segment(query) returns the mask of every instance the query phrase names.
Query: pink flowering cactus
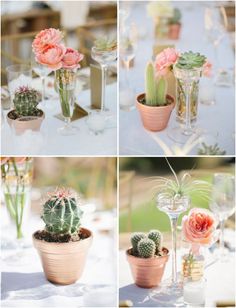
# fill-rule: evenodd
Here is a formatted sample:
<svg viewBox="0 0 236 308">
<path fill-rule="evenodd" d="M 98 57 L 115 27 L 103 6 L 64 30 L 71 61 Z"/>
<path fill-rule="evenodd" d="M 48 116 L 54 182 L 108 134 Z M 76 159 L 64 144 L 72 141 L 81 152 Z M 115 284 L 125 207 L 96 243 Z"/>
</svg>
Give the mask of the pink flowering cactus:
<svg viewBox="0 0 236 308">
<path fill-rule="evenodd" d="M 155 62 L 155 66 L 157 73 L 157 75 L 161 76 L 165 76 L 172 68 L 172 67 L 177 61 L 179 57 L 179 53 L 173 48 L 166 48 L 160 53 L 156 56 Z"/>
<path fill-rule="evenodd" d="M 66 48 L 62 42 L 63 36 L 61 31 L 53 28 L 43 30 L 37 34 L 32 44 L 32 48 L 37 62 L 48 67 L 53 70 L 57 70 L 61 68 L 72 69 L 79 68 L 80 66 L 79 62 L 83 60 L 83 55 L 77 51 L 71 48 Z"/>
</svg>

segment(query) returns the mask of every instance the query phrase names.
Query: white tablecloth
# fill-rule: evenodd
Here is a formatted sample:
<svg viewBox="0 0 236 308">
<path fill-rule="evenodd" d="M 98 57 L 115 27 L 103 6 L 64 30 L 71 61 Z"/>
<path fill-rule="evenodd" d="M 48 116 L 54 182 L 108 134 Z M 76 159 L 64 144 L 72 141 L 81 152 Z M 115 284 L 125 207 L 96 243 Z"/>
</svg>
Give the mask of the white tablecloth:
<svg viewBox="0 0 236 308">
<path fill-rule="evenodd" d="M 83 225 L 93 231 L 94 236 L 92 245 L 89 251 L 88 256 L 83 274 L 80 280 L 76 283 L 71 285 L 65 286 L 54 285 L 46 280 L 43 271 L 36 249 L 32 247 L 31 238 L 31 234 L 38 229 L 42 229 L 43 225 L 38 218 L 31 217 L 28 221 L 26 237 L 29 247 L 23 250 L 2 249 L 1 260 L 1 271 L 2 275 L 1 282 L 1 307 L 8 307 L 77 307 L 86 306 L 91 307 L 95 300 L 98 306 L 116 306 L 117 297 L 116 284 L 117 279 L 116 274 L 116 248 L 114 236 L 115 222 L 113 215 L 108 212 L 104 212 L 99 216 L 100 220 L 95 223 L 90 220 L 90 222 L 84 222 Z M 13 239 L 14 230 L 9 228 L 4 224 L 2 224 L 1 234 L 3 245 L 3 239 L 9 236 Z M 112 230 L 109 236 L 97 231 L 104 228 Z"/>
<path fill-rule="evenodd" d="M 199 108 L 197 126 L 212 133 L 218 133 L 219 135 L 217 140 L 220 148 L 225 150 L 227 155 L 234 155 L 235 141 L 235 124 L 234 120 L 235 110 L 235 100 L 233 82 L 232 87 L 228 88 L 219 87 L 215 87 L 215 92 L 216 104 L 212 106 L 206 106 L 199 103 Z M 172 148 L 174 143 L 167 135 L 168 128 L 177 126 L 175 118 L 175 109 L 172 113 L 168 126 L 164 131 L 156 133 L 151 133 L 143 128 L 138 110 L 134 110 L 129 112 L 120 110 L 120 124 L 119 128 L 120 144 L 120 155 L 163 155 L 163 151 L 155 140 L 155 136 L 158 136 L 168 147 Z M 182 12 L 182 29 L 180 41 L 173 41 L 163 42 L 163 44 L 175 44 L 177 49 L 182 52 L 191 50 L 206 55 L 215 66 L 216 61 L 212 44 L 207 42 L 204 30 L 204 3 L 198 2 L 191 2 L 191 10 L 188 3 L 178 2 L 174 2 L 174 6 L 180 7 Z M 129 23 L 135 22 L 142 36 L 146 31 L 146 37 L 139 41 L 137 47 L 134 67 L 130 69 L 129 79 L 131 88 L 134 90 L 134 105 L 136 95 L 144 92 L 144 72 L 146 64 L 152 57 L 153 46 L 155 43 L 153 36 L 154 26 L 151 18 L 147 16 L 145 4 L 148 2 L 136 2 L 132 7 L 130 11 Z M 229 69 L 233 72 L 234 66 L 234 56 L 229 37 L 226 35 L 219 47 L 220 66 Z M 120 84 L 124 79 L 124 70 L 120 70 Z M 197 154 L 196 148 L 188 154 Z M 162 45 L 162 42 L 157 43 Z"/>
<path fill-rule="evenodd" d="M 1 134 L 2 138 L 1 145 L 2 146 L 1 153 L 3 155 L 52 155 L 56 156 L 65 155 L 116 155 L 117 151 L 117 106 L 116 102 L 117 92 L 117 84 L 107 85 L 106 98 L 106 104 L 110 110 L 107 121 L 107 127 L 103 133 L 95 136 L 96 135 L 90 133 L 86 121 L 86 117 L 72 122 L 72 125 L 79 128 L 78 134 L 70 136 L 62 136 L 57 131 L 57 129 L 65 124 L 61 121 L 53 116 L 60 113 L 59 98 L 47 102 L 47 104 L 55 107 L 52 109 L 47 108 L 45 112 L 46 116 L 41 128 L 41 133 L 33 136 L 31 134 L 26 140 L 13 135 L 7 122 L 5 121 Z M 84 90 L 78 96 L 79 104 L 89 112 L 88 106 L 90 106 L 90 90 Z"/>
</svg>

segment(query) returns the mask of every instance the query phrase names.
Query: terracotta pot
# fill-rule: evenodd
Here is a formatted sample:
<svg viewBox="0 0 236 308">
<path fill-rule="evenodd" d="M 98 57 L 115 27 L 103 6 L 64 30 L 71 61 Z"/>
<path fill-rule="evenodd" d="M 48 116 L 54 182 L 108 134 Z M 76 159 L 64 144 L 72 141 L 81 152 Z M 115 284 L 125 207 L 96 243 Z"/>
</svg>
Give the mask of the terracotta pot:
<svg viewBox="0 0 236 308">
<path fill-rule="evenodd" d="M 13 112 L 15 110 L 11 110 L 7 115 L 7 121 L 10 127 L 14 126 L 16 134 L 16 135 L 20 135 L 24 133 L 26 130 L 39 131 L 42 123 L 45 117 L 44 111 L 40 110 L 42 112 L 42 116 L 38 117 L 29 117 L 31 116 L 26 117 L 22 117 L 15 120 L 10 118 L 9 115 L 9 114 Z"/>
<path fill-rule="evenodd" d="M 88 238 L 75 242 L 63 243 L 59 243 L 47 242 L 43 240 L 39 240 L 35 238 L 35 232 L 33 235 L 33 242 L 34 246 L 37 250 L 40 257 L 44 272 L 47 279 L 51 282 L 64 285 L 75 283 L 81 276 L 84 268 L 89 247 L 91 246 L 92 240 L 92 233 L 89 229 L 81 228 L 82 232 L 87 234 Z"/>
<path fill-rule="evenodd" d="M 137 107 L 140 113 L 143 125 L 145 128 L 151 131 L 160 131 L 166 128 L 167 125 L 172 111 L 175 105 L 173 96 L 167 95 L 166 97 L 167 99 L 172 102 L 172 103 L 165 106 L 150 106 L 140 103 L 143 99 L 145 95 L 143 92 L 142 94 L 138 95 L 137 98 Z"/>
<path fill-rule="evenodd" d="M 155 287 L 159 285 L 162 279 L 163 273 L 164 275 L 165 266 L 169 258 L 169 250 L 165 248 L 163 248 L 167 253 L 166 255 L 158 257 L 146 258 L 142 258 L 131 255 L 131 248 L 126 251 L 126 256 L 130 266 L 132 274 L 134 280 L 136 285 L 142 288 L 150 288 Z"/>
<path fill-rule="evenodd" d="M 178 40 L 180 35 L 181 25 L 182 24 L 170 24 L 169 27 L 169 31 L 168 35 L 169 39 Z"/>
</svg>

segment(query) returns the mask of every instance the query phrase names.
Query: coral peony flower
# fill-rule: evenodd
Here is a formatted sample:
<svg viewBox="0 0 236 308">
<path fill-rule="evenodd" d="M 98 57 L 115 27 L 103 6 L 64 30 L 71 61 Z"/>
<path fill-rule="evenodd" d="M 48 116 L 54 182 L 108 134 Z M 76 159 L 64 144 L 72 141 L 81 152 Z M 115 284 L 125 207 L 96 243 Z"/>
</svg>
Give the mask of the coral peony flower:
<svg viewBox="0 0 236 308">
<path fill-rule="evenodd" d="M 84 55 L 75 50 L 71 48 L 67 48 L 66 51 L 66 52 L 62 60 L 62 62 L 63 68 L 68 69 L 72 69 L 79 68 L 80 66 L 79 62 L 83 60 L 84 56 Z"/>
<path fill-rule="evenodd" d="M 14 157 L 14 161 L 17 163 L 22 164 L 20 163 L 26 162 L 24 161 L 28 158 L 26 157 Z"/>
<path fill-rule="evenodd" d="M 63 36 L 61 31 L 53 28 L 49 28 L 41 31 L 37 34 L 32 44 L 33 52 L 34 50 L 35 54 L 42 53 L 46 45 L 56 45 L 60 44 L 61 40 L 62 40 Z"/>
<path fill-rule="evenodd" d="M 8 162 L 9 159 L 10 161 L 10 157 L 0 157 L 1 165 L 1 166 Z"/>
<path fill-rule="evenodd" d="M 212 62 L 211 64 L 208 60 L 204 63 L 203 68 L 203 75 L 207 77 L 211 77 L 212 73 Z"/>
<path fill-rule="evenodd" d="M 63 45 L 47 45 L 41 53 L 37 53 L 36 56 L 36 61 L 43 65 L 46 65 L 53 70 L 56 70 L 61 68 L 62 66 L 62 60 L 65 54 L 66 50 L 65 46 Z"/>
<path fill-rule="evenodd" d="M 182 230 L 185 240 L 193 244 L 204 245 L 210 245 L 212 244 L 216 241 L 218 234 L 217 230 L 216 232 L 216 227 L 218 223 L 216 219 L 213 214 L 209 211 L 205 209 L 198 208 L 194 208 L 189 212 L 188 216 L 184 216 L 182 220 Z"/>
<path fill-rule="evenodd" d="M 160 53 L 156 56 L 155 62 L 155 66 L 157 74 L 157 75 L 162 76 L 166 75 L 170 70 L 172 68 L 173 64 L 175 64 L 179 57 L 179 53 L 173 48 L 166 48 Z"/>
</svg>

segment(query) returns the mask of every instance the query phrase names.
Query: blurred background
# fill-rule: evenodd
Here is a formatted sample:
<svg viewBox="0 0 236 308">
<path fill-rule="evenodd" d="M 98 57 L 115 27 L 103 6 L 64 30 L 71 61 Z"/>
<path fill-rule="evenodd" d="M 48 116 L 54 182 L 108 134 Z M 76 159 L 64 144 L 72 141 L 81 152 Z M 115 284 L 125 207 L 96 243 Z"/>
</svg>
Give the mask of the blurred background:
<svg viewBox="0 0 236 308">
<path fill-rule="evenodd" d="M 119 201 L 119 221 L 120 243 L 120 247 L 127 247 L 129 240 L 130 232 L 141 231 L 148 231 L 151 229 L 158 229 L 166 234 L 165 238 L 170 240 L 170 226 L 168 216 L 157 208 L 155 200 L 155 192 L 153 189 L 154 184 L 149 177 L 158 176 L 173 178 L 173 176 L 165 158 L 159 158 L 150 157 L 140 158 L 122 157 L 119 161 L 120 170 Z M 168 159 L 171 165 L 180 177 L 187 171 L 194 179 L 199 179 L 208 181 L 212 183 L 213 179 L 213 174 L 219 172 L 225 172 L 234 174 L 235 162 L 235 158 L 211 157 L 170 157 Z M 209 202 L 200 198 L 197 192 L 191 193 L 191 207 L 200 207 L 209 209 Z M 226 227 L 234 229 L 235 225 L 235 218 L 233 214 L 226 222 Z M 179 225 L 182 216 L 186 214 L 186 212 L 179 217 Z"/>
<path fill-rule="evenodd" d="M 23 64 L 28 63 L 31 56 L 31 47 L 32 41 L 37 32 L 43 29 L 52 27 L 61 29 L 65 35 L 64 39 L 68 46 L 77 49 L 81 52 L 86 55 L 81 66 L 85 67 L 89 65 L 90 61 L 90 50 L 96 37 L 107 35 L 107 36 L 116 37 L 116 29 L 117 7 L 116 1 L 1 1 L 1 56 L 1 61 L 2 85 L 6 84 L 6 75 L 5 68 L 11 64 Z"/>
</svg>

